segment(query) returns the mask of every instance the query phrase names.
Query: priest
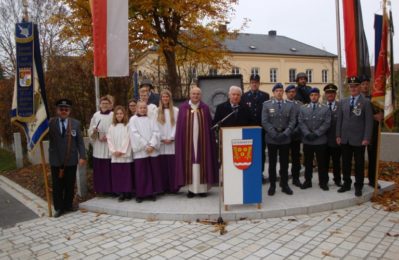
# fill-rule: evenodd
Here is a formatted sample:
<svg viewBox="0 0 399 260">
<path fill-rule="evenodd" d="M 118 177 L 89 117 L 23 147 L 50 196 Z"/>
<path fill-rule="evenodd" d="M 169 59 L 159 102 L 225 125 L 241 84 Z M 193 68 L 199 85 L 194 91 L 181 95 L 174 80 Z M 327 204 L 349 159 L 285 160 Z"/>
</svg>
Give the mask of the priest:
<svg viewBox="0 0 399 260">
<path fill-rule="evenodd" d="M 216 146 L 214 135 L 211 129 L 212 120 L 209 108 L 206 104 L 201 101 L 201 90 L 197 87 L 190 89 L 190 99 L 182 104 L 179 108 L 176 130 L 175 144 L 176 152 L 176 176 L 175 181 L 176 189 L 188 185 L 188 192 L 187 197 L 192 198 L 197 195 L 202 197 L 206 197 L 211 185 L 217 183 L 218 180 L 215 144 Z"/>
</svg>

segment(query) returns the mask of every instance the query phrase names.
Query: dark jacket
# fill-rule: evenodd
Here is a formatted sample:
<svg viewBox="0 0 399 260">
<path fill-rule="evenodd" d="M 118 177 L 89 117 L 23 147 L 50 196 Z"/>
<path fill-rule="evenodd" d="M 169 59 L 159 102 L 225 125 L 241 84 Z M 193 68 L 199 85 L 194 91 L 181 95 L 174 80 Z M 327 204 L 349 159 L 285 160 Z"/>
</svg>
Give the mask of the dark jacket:
<svg viewBox="0 0 399 260">
<path fill-rule="evenodd" d="M 249 109 L 245 104 L 241 103 L 237 108 L 237 113 L 233 114 L 223 122 L 221 126 L 223 127 L 234 126 L 245 126 L 256 125 L 255 121 L 253 118 Z M 229 101 L 217 105 L 215 115 L 213 121 L 213 125 L 214 125 L 225 117 L 233 111 L 233 109 Z"/>
<path fill-rule="evenodd" d="M 304 85 L 306 86 L 297 86 L 296 89 L 296 96 L 294 98 L 295 100 L 299 100 L 300 101 L 304 104 L 306 104 L 310 103 L 310 99 L 309 95 L 311 88 L 312 87 L 308 86 Z"/>
<path fill-rule="evenodd" d="M 270 95 L 268 93 L 258 90 L 256 93 L 249 91 L 243 94 L 241 102 L 246 105 L 249 109 L 251 112 L 253 118 L 258 126 L 262 126 L 262 115 L 263 103 L 268 100 L 270 99 Z"/>
</svg>

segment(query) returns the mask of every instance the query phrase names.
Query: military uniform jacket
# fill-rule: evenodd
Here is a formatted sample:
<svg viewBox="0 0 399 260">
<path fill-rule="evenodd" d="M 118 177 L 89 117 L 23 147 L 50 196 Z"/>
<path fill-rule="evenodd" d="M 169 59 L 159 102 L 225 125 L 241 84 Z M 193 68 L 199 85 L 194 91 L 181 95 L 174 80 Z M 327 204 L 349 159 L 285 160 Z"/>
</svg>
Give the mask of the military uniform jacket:
<svg viewBox="0 0 399 260">
<path fill-rule="evenodd" d="M 71 136 L 70 153 L 67 161 L 64 166 L 73 166 L 77 165 L 79 159 L 86 159 L 86 153 L 82 135 L 80 128 L 80 122 L 77 120 L 72 118 L 68 118 L 68 125 L 70 124 L 71 127 L 66 127 L 66 133 L 64 137 L 62 136 L 59 122 L 59 118 L 51 118 L 49 124 L 49 162 L 51 166 L 58 167 L 63 166 L 66 154 L 68 138 L 68 134 Z"/>
<path fill-rule="evenodd" d="M 311 87 L 306 85 L 304 86 L 296 86 L 296 97 L 295 95 L 294 99 L 300 101 L 305 104 L 306 104 L 310 103 L 310 99 L 309 95 L 311 88 Z"/>
<path fill-rule="evenodd" d="M 303 104 L 301 101 L 297 100 L 287 100 L 289 99 L 285 100 L 289 103 L 292 103 L 294 108 L 295 122 L 295 126 L 293 130 L 291 135 L 292 141 L 297 140 L 301 140 L 301 132 L 299 126 L 298 120 L 300 109 L 300 108 Z"/>
<path fill-rule="evenodd" d="M 262 125 L 266 132 L 265 141 L 269 144 L 289 144 L 291 141 L 291 133 L 295 126 L 295 113 L 293 104 L 288 102 L 284 100 L 281 101 L 281 108 L 279 108 L 278 101 L 274 99 L 263 103 L 262 116 Z M 277 137 L 283 133 L 284 138 Z"/>
<path fill-rule="evenodd" d="M 361 146 L 364 139 L 370 141 L 371 139 L 373 128 L 373 116 L 372 107 L 370 101 L 366 98 L 364 96 L 360 95 L 354 107 L 351 112 L 350 101 L 350 97 L 341 100 L 341 106 L 339 107 L 337 120 L 336 133 L 336 137 L 341 137 L 341 144 L 349 144 L 353 146 Z"/>
<path fill-rule="evenodd" d="M 302 143 L 310 145 L 318 145 L 327 144 L 327 132 L 330 126 L 331 118 L 331 113 L 329 109 L 324 105 L 317 103 L 315 109 L 313 109 L 312 104 L 308 104 L 301 107 L 298 120 L 299 120 L 299 126 L 303 135 Z M 309 133 L 313 133 L 317 135 L 317 139 L 310 141 L 306 137 Z"/>
<path fill-rule="evenodd" d="M 338 145 L 336 142 L 336 126 L 337 122 L 338 114 L 340 103 L 337 101 L 335 101 L 335 104 L 331 111 L 331 120 L 330 127 L 327 132 L 328 142 L 329 143 L 327 143 L 329 147 L 337 147 Z M 327 104 L 327 108 L 329 109 L 329 107 Z"/>
<path fill-rule="evenodd" d="M 257 125 L 261 126 L 262 124 L 262 111 L 263 103 L 268 100 L 270 99 L 270 97 L 268 93 L 259 90 L 255 93 L 254 94 L 251 90 L 247 92 L 242 95 L 242 103 L 246 104 L 249 109 L 250 109 L 252 116 L 254 119 Z"/>
</svg>

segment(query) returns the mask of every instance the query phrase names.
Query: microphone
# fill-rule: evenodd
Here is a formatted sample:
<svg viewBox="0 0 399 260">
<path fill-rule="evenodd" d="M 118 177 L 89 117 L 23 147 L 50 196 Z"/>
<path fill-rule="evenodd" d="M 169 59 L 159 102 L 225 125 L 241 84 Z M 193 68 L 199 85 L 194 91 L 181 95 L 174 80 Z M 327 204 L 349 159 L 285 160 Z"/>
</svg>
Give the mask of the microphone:
<svg viewBox="0 0 399 260">
<path fill-rule="evenodd" d="M 233 107 L 233 112 L 238 113 L 238 110 L 240 106 L 241 105 L 237 105 Z"/>
</svg>

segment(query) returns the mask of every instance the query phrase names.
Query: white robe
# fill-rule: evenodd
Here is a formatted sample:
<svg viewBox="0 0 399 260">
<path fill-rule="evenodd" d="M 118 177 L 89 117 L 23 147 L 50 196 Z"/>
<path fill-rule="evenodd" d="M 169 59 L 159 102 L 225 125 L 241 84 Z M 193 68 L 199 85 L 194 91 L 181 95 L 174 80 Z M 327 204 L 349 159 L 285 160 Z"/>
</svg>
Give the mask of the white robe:
<svg viewBox="0 0 399 260">
<path fill-rule="evenodd" d="M 109 151 L 107 142 L 99 141 L 99 136 L 106 136 L 106 135 L 111 124 L 112 124 L 113 112 L 111 112 L 108 114 L 102 114 L 98 110 L 92 117 L 88 131 L 88 134 L 90 138 L 90 141 L 93 147 L 93 157 L 101 159 L 107 159 L 111 158 L 111 154 Z M 98 134 L 93 134 L 93 130 L 98 126 Z"/>
<path fill-rule="evenodd" d="M 133 162 L 133 158 L 132 151 L 130 143 L 130 131 L 128 126 L 121 123 L 115 125 L 111 125 L 108 131 L 107 137 L 107 141 L 108 145 L 111 155 L 111 163 L 129 163 Z M 117 151 L 125 153 L 119 157 L 112 155 L 112 154 Z"/>
<path fill-rule="evenodd" d="M 178 108 L 174 107 L 173 108 L 175 123 L 172 127 L 171 122 L 170 116 L 170 112 L 169 108 L 164 110 L 165 116 L 165 123 L 163 124 L 157 121 L 160 133 L 160 140 L 174 140 L 175 138 L 176 127 L 178 112 Z M 170 144 L 165 144 L 161 142 L 160 149 L 160 154 L 175 154 L 175 143 L 173 142 Z"/>
<path fill-rule="evenodd" d="M 208 184 L 201 184 L 200 181 L 200 164 L 198 163 L 193 163 L 192 168 L 192 184 L 189 185 L 188 188 L 189 191 L 196 194 L 201 193 L 206 193 L 208 190 Z M 194 155 L 196 159 L 197 157 L 198 153 L 198 149 L 199 127 L 198 116 L 197 112 L 194 113 L 193 128 L 193 135 Z M 199 103 L 197 104 L 192 104 L 190 100 L 189 103 L 194 111 L 197 111 Z"/>
<path fill-rule="evenodd" d="M 156 105 L 152 104 L 148 104 L 147 107 L 147 114 L 150 119 L 155 120 L 157 119 L 158 111 L 158 107 Z"/>
<path fill-rule="evenodd" d="M 155 157 L 159 155 L 160 141 L 160 136 L 158 127 L 156 121 L 146 116 L 140 116 L 135 115 L 129 120 L 130 136 L 131 144 L 133 152 L 134 159 L 139 159 L 151 157 Z M 151 146 L 156 149 L 149 155 L 146 153 L 145 149 L 147 146 Z"/>
</svg>

